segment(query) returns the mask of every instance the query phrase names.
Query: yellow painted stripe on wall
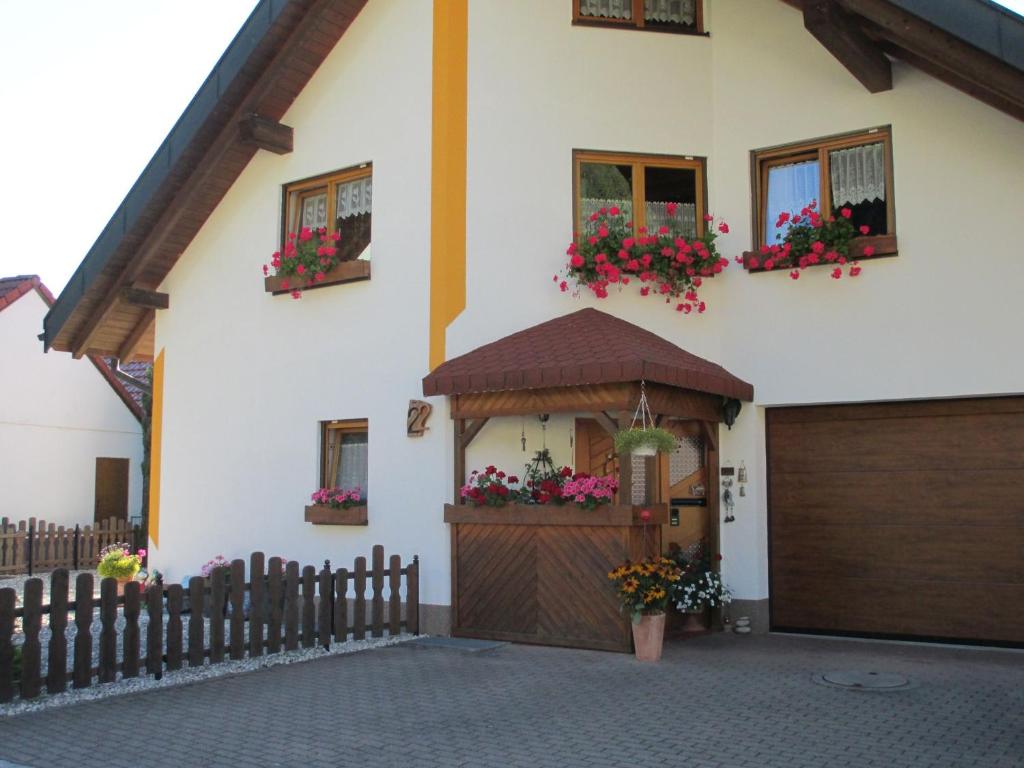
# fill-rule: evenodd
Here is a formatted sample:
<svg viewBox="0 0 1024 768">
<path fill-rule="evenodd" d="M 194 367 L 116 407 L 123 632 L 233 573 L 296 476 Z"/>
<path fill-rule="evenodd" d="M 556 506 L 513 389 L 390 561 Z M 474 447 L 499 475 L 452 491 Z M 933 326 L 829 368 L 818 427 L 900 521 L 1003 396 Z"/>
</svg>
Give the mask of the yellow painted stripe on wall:
<svg viewBox="0 0 1024 768">
<path fill-rule="evenodd" d="M 429 366 L 431 371 L 446 360 L 446 329 L 463 310 L 466 302 L 467 100 L 468 0 L 434 0 L 433 21 L 431 223 Z"/>
<path fill-rule="evenodd" d="M 162 429 L 162 420 L 164 385 L 164 350 L 161 350 L 154 362 L 152 377 L 151 447 L 150 452 L 149 509 L 149 536 L 155 547 L 159 547 L 159 529 Z"/>
</svg>

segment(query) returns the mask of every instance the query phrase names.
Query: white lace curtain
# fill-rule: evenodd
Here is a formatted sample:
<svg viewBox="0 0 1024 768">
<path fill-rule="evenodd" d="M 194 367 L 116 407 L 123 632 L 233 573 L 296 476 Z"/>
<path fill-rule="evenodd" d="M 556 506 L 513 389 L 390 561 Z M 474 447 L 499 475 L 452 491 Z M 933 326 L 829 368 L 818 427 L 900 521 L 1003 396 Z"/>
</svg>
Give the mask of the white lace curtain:
<svg viewBox="0 0 1024 768">
<path fill-rule="evenodd" d="M 338 185 L 337 190 L 336 210 L 338 218 L 346 218 L 352 216 L 371 212 L 372 206 L 372 176 L 355 180 Z"/>
<path fill-rule="evenodd" d="M 303 202 L 301 220 L 301 226 L 315 229 L 327 226 L 327 195 L 325 193 L 314 196 L 305 198 Z"/>
<path fill-rule="evenodd" d="M 883 142 L 845 149 L 832 151 L 829 156 L 833 206 L 837 208 L 843 205 L 852 205 L 877 199 L 885 201 L 885 159 Z"/>
<path fill-rule="evenodd" d="M 645 216 L 647 229 L 652 233 L 662 226 L 667 226 L 672 230 L 674 224 L 685 237 L 696 237 L 696 208 L 694 204 L 677 204 L 675 215 L 671 216 L 667 212 L 668 202 L 650 201 L 645 203 Z M 603 208 L 618 207 L 628 219 L 632 217 L 632 200 L 624 200 L 591 198 L 583 198 L 580 202 L 580 211 L 584 232 L 589 234 L 597 228 L 589 219 L 592 214 L 597 213 Z"/>
<path fill-rule="evenodd" d="M 789 224 L 777 229 L 775 225 L 781 212 L 796 214 L 811 202 L 818 199 L 820 191 L 819 164 L 817 160 L 770 167 L 768 174 L 768 194 L 765 227 L 765 242 L 770 244 L 782 239 L 788 230 Z"/>
<path fill-rule="evenodd" d="M 652 21 L 690 25 L 695 24 L 695 4 L 698 0 L 644 0 L 644 19 Z M 605 18 L 632 19 L 632 0 L 580 0 L 580 15 Z"/>
</svg>

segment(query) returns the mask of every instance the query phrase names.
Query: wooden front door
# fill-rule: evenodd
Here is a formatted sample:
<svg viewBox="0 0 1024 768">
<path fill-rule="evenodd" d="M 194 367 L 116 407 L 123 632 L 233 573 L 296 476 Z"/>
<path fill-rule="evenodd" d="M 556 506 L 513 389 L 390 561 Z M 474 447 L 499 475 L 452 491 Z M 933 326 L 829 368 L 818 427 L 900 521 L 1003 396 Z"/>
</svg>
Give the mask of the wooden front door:
<svg viewBox="0 0 1024 768">
<path fill-rule="evenodd" d="M 128 521 L 129 476 L 130 459 L 116 458 L 96 457 L 95 484 L 94 521 L 98 522 L 112 518 Z"/>
<path fill-rule="evenodd" d="M 1024 398 L 978 399 L 767 409 L 771 622 L 774 629 L 1024 644 L 1024 500 Z"/>
<path fill-rule="evenodd" d="M 708 466 L 706 446 L 699 423 L 695 421 L 669 421 L 662 426 L 677 435 L 677 447 L 673 454 L 659 456 L 661 488 L 661 499 L 670 505 L 670 523 L 663 527 L 663 539 L 665 546 L 674 543 L 685 549 L 703 540 L 710 540 L 712 536 L 712 523 L 709 512 L 708 500 L 710 495 Z"/>
</svg>

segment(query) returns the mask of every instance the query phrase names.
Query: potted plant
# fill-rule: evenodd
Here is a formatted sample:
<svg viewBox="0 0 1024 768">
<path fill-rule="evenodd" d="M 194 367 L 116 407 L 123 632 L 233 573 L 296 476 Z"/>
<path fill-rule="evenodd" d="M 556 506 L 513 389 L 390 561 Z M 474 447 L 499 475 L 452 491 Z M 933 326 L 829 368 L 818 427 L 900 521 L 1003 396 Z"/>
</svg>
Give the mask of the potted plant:
<svg viewBox="0 0 1024 768">
<path fill-rule="evenodd" d="M 630 614 L 636 659 L 640 661 L 658 661 L 661 657 L 665 626 L 665 613 L 674 586 L 682 576 L 681 570 L 672 559 L 662 557 L 645 560 L 637 563 L 627 562 L 607 574 L 608 578 L 615 582 L 622 609 Z"/>
<path fill-rule="evenodd" d="M 676 449 L 676 436 L 664 429 L 656 427 L 632 427 L 629 429 L 620 431 L 614 436 L 615 452 L 621 455 L 631 454 L 639 456 L 653 456 L 659 453 L 670 453 Z"/>
<path fill-rule="evenodd" d="M 367 525 L 367 502 L 362 490 L 359 486 L 350 489 L 338 488 L 320 488 L 311 495 L 313 505 L 305 507 L 305 521 L 313 524 L 344 525 Z"/>
<path fill-rule="evenodd" d="M 626 287 L 631 281 L 638 285 L 640 295 L 659 297 L 682 314 L 703 313 L 707 308 L 696 292 L 704 280 L 722 272 L 730 264 L 718 251 L 716 241 L 719 234 L 727 234 L 730 227 L 722 220 L 715 227 L 713 215 L 704 215 L 705 227 L 702 235 L 687 239 L 675 217 L 679 204 L 669 202 L 665 210 L 672 219 L 672 226 L 661 226 L 650 232 L 644 227 L 636 227 L 617 206 L 602 208 L 589 217 L 587 232 L 579 235 L 566 250 L 569 260 L 564 270 L 565 280 L 556 274 L 553 279 L 563 293 L 569 290 L 569 281 L 575 282 L 577 294 L 585 287 L 600 299 L 607 298 L 611 286 Z"/>
<path fill-rule="evenodd" d="M 115 578 L 117 582 L 117 594 L 122 596 L 126 584 L 135 578 L 142 566 L 142 560 L 146 555 L 146 549 L 140 549 L 133 553 L 128 543 L 115 543 L 103 548 L 100 553 L 100 557 L 97 569 L 98 575 L 102 578 Z"/>
<path fill-rule="evenodd" d="M 712 559 L 705 541 L 701 541 L 689 551 L 684 551 L 677 546 L 670 548 L 669 556 L 681 570 L 682 578 L 673 585 L 670 599 L 680 613 L 684 614 L 686 620 L 682 629 L 687 632 L 704 630 L 703 617 L 708 609 L 722 606 L 731 602 L 731 594 L 722 581 L 720 574 L 712 569 Z M 719 553 L 713 557 L 719 562 L 722 558 Z"/>
</svg>

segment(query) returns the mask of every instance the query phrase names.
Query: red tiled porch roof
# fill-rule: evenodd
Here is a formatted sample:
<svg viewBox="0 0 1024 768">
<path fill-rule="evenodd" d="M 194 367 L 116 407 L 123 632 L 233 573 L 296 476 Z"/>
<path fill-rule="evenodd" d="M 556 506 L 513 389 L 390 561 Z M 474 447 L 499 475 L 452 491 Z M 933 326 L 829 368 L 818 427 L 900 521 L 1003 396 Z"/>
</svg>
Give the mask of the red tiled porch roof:
<svg viewBox="0 0 1024 768">
<path fill-rule="evenodd" d="M 623 320 L 591 308 L 587 308 L 540 324 L 481 347 L 444 363 L 423 379 L 423 391 L 426 396 L 627 382 L 643 380 L 748 401 L 753 400 L 753 387 L 716 364 L 691 354 L 655 334 Z"/>
</svg>

